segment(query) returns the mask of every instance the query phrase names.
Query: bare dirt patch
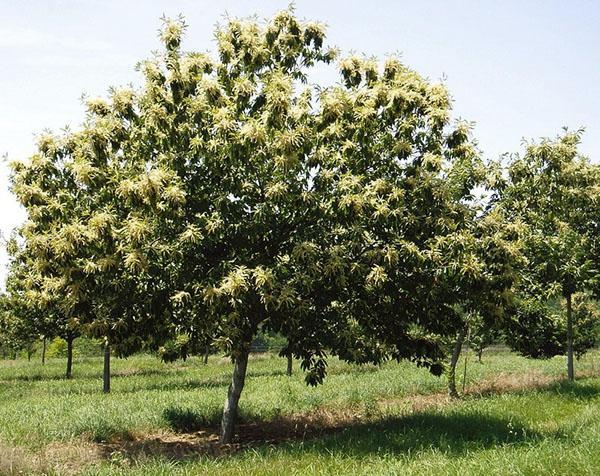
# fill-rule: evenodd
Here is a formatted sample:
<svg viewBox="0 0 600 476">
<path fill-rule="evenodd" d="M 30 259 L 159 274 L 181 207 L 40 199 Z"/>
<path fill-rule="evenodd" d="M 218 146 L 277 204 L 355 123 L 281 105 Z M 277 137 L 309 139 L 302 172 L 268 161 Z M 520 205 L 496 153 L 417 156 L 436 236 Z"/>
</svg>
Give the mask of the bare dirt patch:
<svg viewBox="0 0 600 476">
<path fill-rule="evenodd" d="M 35 454 L 28 450 L 19 446 L 11 446 L 0 442 L 0 475 L 18 475 L 51 474 L 70 475 L 75 474 L 87 465 L 101 461 L 104 456 L 97 445 L 84 441 L 66 443 L 52 443 L 44 447 L 39 453 Z"/>
<path fill-rule="evenodd" d="M 277 445 L 287 441 L 302 441 L 337 432 L 365 420 L 355 409 L 348 409 L 343 411 L 322 409 L 318 409 L 313 412 L 287 416 L 266 422 L 238 423 L 234 443 L 226 445 L 219 444 L 218 428 L 214 428 L 188 433 L 165 432 L 148 435 L 141 435 L 130 440 L 116 441 L 108 443 L 99 443 L 95 445 L 104 459 L 117 459 L 126 464 L 158 456 L 171 460 L 182 460 L 204 456 L 215 458 L 229 455 L 244 449 L 266 445 Z"/>
</svg>

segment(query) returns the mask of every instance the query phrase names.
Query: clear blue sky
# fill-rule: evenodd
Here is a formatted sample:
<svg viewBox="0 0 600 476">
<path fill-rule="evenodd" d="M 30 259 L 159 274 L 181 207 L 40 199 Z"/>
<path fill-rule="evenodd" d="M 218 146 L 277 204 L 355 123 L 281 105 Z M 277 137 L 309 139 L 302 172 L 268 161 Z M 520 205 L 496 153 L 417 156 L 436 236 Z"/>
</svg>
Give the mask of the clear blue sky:
<svg viewBox="0 0 600 476">
<path fill-rule="evenodd" d="M 598 162 L 600 156 L 600 1 L 521 0 L 433 1 L 297 0 L 296 9 L 299 16 L 329 24 L 328 41 L 346 52 L 352 51 L 383 56 L 387 53 L 400 52 L 405 62 L 434 81 L 444 77 L 455 100 L 455 116 L 477 122 L 475 132 L 481 148 L 487 157 L 495 157 L 504 152 L 519 150 L 521 139 L 553 135 L 563 126 L 586 128 L 582 151 Z M 288 1 L 116 0 L 0 0 L 0 154 L 12 159 L 27 157 L 33 151 L 34 135 L 46 128 L 57 130 L 67 124 L 76 127 L 82 120 L 81 94 L 102 95 L 110 85 L 139 84 L 139 76 L 134 70 L 134 64 L 159 46 L 157 31 L 162 13 L 172 16 L 183 13 L 189 25 L 184 47 L 189 50 L 213 50 L 213 26 L 225 15 L 266 17 L 287 6 Z M 24 218 L 8 191 L 7 172 L 3 164 L 0 168 L 0 229 L 5 236 Z M 0 255 L 0 282 L 4 281 L 6 257 L 3 251 Z"/>
</svg>

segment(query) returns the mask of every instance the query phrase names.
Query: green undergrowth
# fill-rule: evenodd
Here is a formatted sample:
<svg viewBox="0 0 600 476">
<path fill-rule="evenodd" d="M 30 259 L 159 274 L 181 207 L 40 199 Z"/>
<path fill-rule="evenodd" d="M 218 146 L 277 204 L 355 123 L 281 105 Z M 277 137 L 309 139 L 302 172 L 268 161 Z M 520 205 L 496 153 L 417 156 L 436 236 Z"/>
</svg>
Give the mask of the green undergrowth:
<svg viewBox="0 0 600 476">
<path fill-rule="evenodd" d="M 149 459 L 131 467 L 114 462 L 89 468 L 88 475 L 187 475 L 208 474 L 231 475 L 293 475 L 297 474 L 340 475 L 508 475 L 600 475 L 600 378 L 588 378 L 574 384 L 559 384 L 540 389 L 468 399 L 436 410 L 429 410 L 405 416 L 388 415 L 376 421 L 354 426 L 334 435 L 309 441 L 262 447 L 224 458 L 201 458 L 180 462 L 171 462 L 159 459 Z"/>
<path fill-rule="evenodd" d="M 574 465 L 571 474 L 597 474 L 600 435 L 599 379 L 587 378 L 572 385 L 552 384 L 547 388 L 480 397 L 470 396 L 456 404 L 406 415 L 405 396 L 442 392 L 446 382 L 409 363 L 389 362 L 380 367 L 356 367 L 331 359 L 325 384 L 315 388 L 307 387 L 297 364 L 293 377 L 285 376 L 285 359 L 267 353 L 252 357 L 241 403 L 241 422 L 264 422 L 295 413 L 307 413 L 317 408 L 350 408 L 371 418 L 340 433 L 308 441 L 253 448 L 228 457 L 214 458 L 200 457 L 174 462 L 164 458 L 124 463 L 111 458 L 83 469 L 90 474 L 355 474 L 494 474 L 541 474 L 566 474 L 558 470 Z M 84 357 L 75 361 L 73 381 L 63 379 L 64 359 L 52 359 L 44 366 L 35 361 L 0 361 L 0 442 L 38 454 L 51 444 L 76 444 L 81 441 L 110 442 L 137 438 L 166 431 L 186 433 L 217 426 L 232 367 L 230 360 L 214 355 L 206 366 L 197 358 L 170 364 L 163 364 L 154 357 L 142 355 L 113 361 L 112 394 L 101 394 L 101 359 Z M 467 384 L 500 381 L 510 375 L 545 375 L 556 378 L 564 374 L 564 357 L 538 362 L 500 350 L 484 354 L 483 365 L 469 356 Z M 600 374 L 600 352 L 595 351 L 578 362 L 579 374 Z M 374 401 L 391 402 L 383 414 L 374 413 Z"/>
</svg>

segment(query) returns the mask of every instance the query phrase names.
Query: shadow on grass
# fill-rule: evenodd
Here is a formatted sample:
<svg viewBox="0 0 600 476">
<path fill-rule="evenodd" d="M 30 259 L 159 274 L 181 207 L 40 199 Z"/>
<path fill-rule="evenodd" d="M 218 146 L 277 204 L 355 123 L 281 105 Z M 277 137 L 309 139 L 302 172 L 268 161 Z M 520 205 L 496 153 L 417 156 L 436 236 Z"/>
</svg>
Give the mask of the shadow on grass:
<svg viewBox="0 0 600 476">
<path fill-rule="evenodd" d="M 600 384 L 591 380 L 586 380 L 585 378 L 578 381 L 573 382 L 566 380 L 554 382 L 541 390 L 546 391 L 561 396 L 562 398 L 566 398 L 584 400 L 591 400 L 600 397 Z"/>
<path fill-rule="evenodd" d="M 125 369 L 112 372 L 111 378 L 120 378 L 132 376 L 160 376 L 179 375 L 186 370 L 169 368 L 161 369 Z M 64 373 L 57 374 L 57 373 L 48 374 L 40 373 L 33 373 L 31 374 L 20 374 L 12 376 L 3 380 L 7 382 L 31 382 L 67 380 Z M 100 366 L 98 375 L 89 374 L 81 375 L 77 375 L 77 369 L 74 370 L 73 382 L 85 380 L 98 380 L 101 376 L 101 369 Z"/>
<path fill-rule="evenodd" d="M 480 414 L 460 414 L 424 413 L 389 419 L 371 424 L 362 424 L 349 427 L 343 431 L 322 440 L 316 440 L 304 447 L 312 451 L 341 453 L 352 456 L 364 456 L 375 453 L 379 454 L 408 455 L 418 451 L 433 449 L 452 456 L 460 456 L 471 450 L 491 448 L 507 445 L 525 444 L 543 438 L 540 433 L 512 420 Z"/>
<path fill-rule="evenodd" d="M 163 412 L 163 417 L 172 430 L 179 433 L 191 433 L 216 427 L 219 422 L 220 414 L 217 410 L 210 416 L 203 415 L 196 412 L 194 410 L 176 407 L 168 407 Z"/>
<path fill-rule="evenodd" d="M 188 369 L 174 369 L 169 367 L 162 369 L 126 369 L 115 371 L 110 375 L 112 380 L 121 380 L 130 377 L 151 377 L 155 376 L 172 377 L 174 381 L 164 380 L 159 383 L 152 383 L 136 385 L 131 388 L 121 389 L 117 388 L 113 389 L 114 393 L 124 393 L 148 390 L 184 390 L 221 387 L 229 385 L 231 378 L 229 371 L 224 372 L 223 375 L 208 378 L 188 379 L 184 381 L 176 381 L 184 375 Z M 47 374 L 37 373 L 26 375 L 22 374 L 0 379 L 2 383 L 21 382 L 66 381 L 73 383 L 80 381 L 97 381 L 102 379 L 100 367 L 97 375 L 88 374 L 79 376 L 76 373 L 72 379 L 66 379 L 65 374 Z M 247 376 L 251 378 L 285 376 L 285 370 L 271 370 L 255 371 L 249 370 Z M 88 392 L 82 391 L 86 393 L 95 393 L 95 389 Z M 78 393 L 82 392 L 79 388 Z"/>
<path fill-rule="evenodd" d="M 310 452 L 326 455 L 338 454 L 360 458 L 373 454 L 406 457 L 418 452 L 434 450 L 453 457 L 463 456 L 469 452 L 508 445 L 524 445 L 559 436 L 540 433 L 514 419 L 480 413 L 475 409 L 459 407 L 442 410 L 430 409 L 404 416 L 388 417 L 366 422 L 362 421 L 360 415 L 341 413 L 321 413 L 318 409 L 306 415 L 284 416 L 266 421 L 251 415 L 241 415 L 233 445 L 218 445 L 218 423 L 221 415 L 217 409 L 208 416 L 191 409 L 171 407 L 164 410 L 163 417 L 175 433 L 141 438 L 134 441 L 123 441 L 103 446 L 103 454 L 109 458 L 115 451 L 130 457 L 133 461 L 154 457 L 166 460 L 194 460 L 218 457 L 249 448 L 262 451 L 279 444 L 279 451 L 287 453 Z M 541 392 L 552 392 L 567 398 L 592 399 L 598 396 L 600 389 L 597 383 L 585 380 L 576 382 L 556 382 L 534 389 Z"/>
<path fill-rule="evenodd" d="M 164 416 L 174 430 L 188 432 L 151 437 L 107 445 L 103 447 L 104 456 L 108 458 L 115 452 L 141 462 L 149 457 L 167 460 L 195 460 L 223 456 L 243 449 L 254 448 L 259 451 L 275 444 L 287 443 L 279 447 L 281 452 L 314 452 L 326 455 L 337 454 L 358 458 L 374 454 L 409 455 L 419 451 L 433 449 L 452 456 L 459 456 L 475 449 L 524 444 L 541 439 L 542 435 L 522 425 L 510 420 L 476 413 L 464 414 L 455 413 L 449 414 L 434 412 L 384 419 L 370 423 L 332 424 L 306 423 L 298 420 L 282 418 L 272 421 L 238 424 L 234 445 L 219 445 L 215 423 L 191 411 L 173 408 L 165 411 Z"/>
</svg>

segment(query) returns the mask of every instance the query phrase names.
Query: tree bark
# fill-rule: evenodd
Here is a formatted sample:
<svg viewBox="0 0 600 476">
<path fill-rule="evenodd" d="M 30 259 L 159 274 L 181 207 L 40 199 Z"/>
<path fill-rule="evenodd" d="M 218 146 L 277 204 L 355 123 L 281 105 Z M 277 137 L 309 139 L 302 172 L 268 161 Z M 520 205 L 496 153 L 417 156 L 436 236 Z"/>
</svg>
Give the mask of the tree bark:
<svg viewBox="0 0 600 476">
<path fill-rule="evenodd" d="M 463 327 L 458 333 L 452 354 L 451 358 L 450 365 L 448 372 L 448 395 L 453 398 L 458 398 L 458 394 L 456 386 L 456 369 L 457 365 L 460 355 L 466 332 L 466 328 Z"/>
<path fill-rule="evenodd" d="M 68 337 L 67 340 L 67 359 L 66 376 L 67 380 L 72 378 L 72 374 L 73 352 L 73 337 Z"/>
<path fill-rule="evenodd" d="M 45 365 L 46 357 L 46 339 L 44 336 L 43 340 L 42 357 L 41 355 L 42 364 Z"/>
<path fill-rule="evenodd" d="M 293 358 L 291 353 L 289 353 L 286 355 L 287 359 L 287 366 L 286 375 L 288 376 L 292 376 L 293 368 Z"/>
<path fill-rule="evenodd" d="M 574 371 L 573 348 L 573 328 L 572 305 L 572 296 L 569 292 L 566 297 L 567 315 L 567 363 L 568 379 L 573 381 L 575 377 Z"/>
<path fill-rule="evenodd" d="M 203 361 L 204 365 L 207 365 L 210 351 L 210 344 L 206 344 L 205 348 L 204 357 Z"/>
<path fill-rule="evenodd" d="M 220 444 L 228 444 L 232 441 L 238 412 L 238 403 L 244 386 L 248 361 L 249 349 L 245 347 L 235 359 L 233 373 L 226 400 L 225 400 L 221 425 Z"/>
<path fill-rule="evenodd" d="M 106 343 L 104 350 L 104 356 L 103 379 L 103 393 L 110 393 L 110 356 L 111 358 L 110 344 Z"/>
<path fill-rule="evenodd" d="M 465 351 L 464 362 L 464 367 L 462 383 L 462 391 L 464 395 L 465 390 L 467 374 L 467 367 L 468 355 L 470 348 L 471 345 L 470 340 L 470 327 L 468 327 L 467 330 L 467 350 Z"/>
</svg>

